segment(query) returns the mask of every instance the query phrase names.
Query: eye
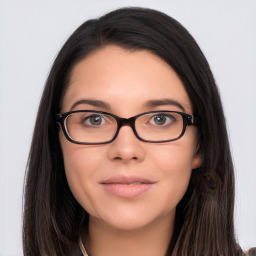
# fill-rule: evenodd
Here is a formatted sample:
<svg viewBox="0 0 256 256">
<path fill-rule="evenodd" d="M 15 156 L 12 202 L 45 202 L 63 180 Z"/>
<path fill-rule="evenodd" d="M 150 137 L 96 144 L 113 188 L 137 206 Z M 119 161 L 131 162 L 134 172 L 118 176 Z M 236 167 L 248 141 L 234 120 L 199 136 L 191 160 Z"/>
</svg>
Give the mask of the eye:
<svg viewBox="0 0 256 256">
<path fill-rule="evenodd" d="M 175 118 L 169 114 L 168 114 L 161 113 L 157 114 L 153 116 L 152 117 L 149 122 L 151 124 L 159 126 L 166 126 L 171 124 L 175 122 Z"/>
<path fill-rule="evenodd" d="M 92 114 L 94 115 L 87 116 L 81 119 L 81 123 L 87 126 L 99 126 L 105 124 L 105 120 L 103 116 L 98 114 Z"/>
</svg>

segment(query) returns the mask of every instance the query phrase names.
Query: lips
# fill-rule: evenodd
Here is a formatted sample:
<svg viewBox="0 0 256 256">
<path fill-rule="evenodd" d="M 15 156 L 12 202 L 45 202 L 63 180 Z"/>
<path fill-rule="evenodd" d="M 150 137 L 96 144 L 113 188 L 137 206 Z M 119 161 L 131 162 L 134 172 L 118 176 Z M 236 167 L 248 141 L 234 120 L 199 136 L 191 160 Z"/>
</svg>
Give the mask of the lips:
<svg viewBox="0 0 256 256">
<path fill-rule="evenodd" d="M 137 197 L 147 192 L 147 191 L 156 183 L 145 178 L 136 176 L 114 176 L 101 182 L 100 184 L 102 187 L 106 192 L 119 197 L 128 198 L 132 198 Z"/>
</svg>

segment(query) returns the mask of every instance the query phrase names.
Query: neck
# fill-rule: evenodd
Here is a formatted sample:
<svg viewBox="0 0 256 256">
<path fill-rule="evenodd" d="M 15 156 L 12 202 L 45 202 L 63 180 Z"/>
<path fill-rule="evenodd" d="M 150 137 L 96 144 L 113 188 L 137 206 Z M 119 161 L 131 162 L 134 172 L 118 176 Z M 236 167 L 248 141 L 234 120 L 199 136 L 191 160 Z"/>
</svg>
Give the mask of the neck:
<svg viewBox="0 0 256 256">
<path fill-rule="evenodd" d="M 155 255 L 162 256 L 166 255 L 167 250 L 172 236 L 174 223 L 174 217 L 170 218 L 170 215 L 160 221 L 156 221 L 144 227 L 136 229 L 130 230 L 121 230 L 113 227 L 95 218 L 91 217 L 89 223 L 89 230 L 88 234 L 84 236 L 84 240 L 89 254 L 92 256 L 139 256 L 151 256 Z"/>
</svg>

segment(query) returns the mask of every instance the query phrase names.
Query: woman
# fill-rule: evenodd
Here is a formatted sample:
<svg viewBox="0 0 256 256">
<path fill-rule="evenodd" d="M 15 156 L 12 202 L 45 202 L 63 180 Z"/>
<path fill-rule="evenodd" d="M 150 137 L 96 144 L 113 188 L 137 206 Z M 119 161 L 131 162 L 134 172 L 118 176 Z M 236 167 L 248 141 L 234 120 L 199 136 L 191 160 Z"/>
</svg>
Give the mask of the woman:
<svg viewBox="0 0 256 256">
<path fill-rule="evenodd" d="M 138 255 L 142 256 L 159 255 L 243 255 L 235 239 L 233 220 L 234 196 L 234 175 L 224 117 L 219 94 L 207 61 L 193 38 L 178 22 L 162 13 L 150 9 L 124 8 L 110 13 L 98 19 L 87 21 L 74 32 L 62 48 L 54 63 L 45 86 L 39 109 L 29 158 L 26 185 L 23 234 L 24 242 L 24 255 Z"/>
</svg>

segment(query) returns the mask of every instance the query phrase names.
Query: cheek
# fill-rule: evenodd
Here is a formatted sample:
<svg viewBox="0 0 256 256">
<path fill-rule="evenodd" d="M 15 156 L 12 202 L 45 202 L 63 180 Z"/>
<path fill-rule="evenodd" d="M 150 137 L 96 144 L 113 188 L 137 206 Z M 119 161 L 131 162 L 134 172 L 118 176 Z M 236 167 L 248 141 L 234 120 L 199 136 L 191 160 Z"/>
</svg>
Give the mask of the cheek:
<svg viewBox="0 0 256 256">
<path fill-rule="evenodd" d="M 78 178 L 82 176 L 91 176 L 93 173 L 93 169 L 94 171 L 97 167 L 98 163 L 100 163 L 101 159 L 101 155 L 98 151 L 97 146 L 92 146 L 80 145 L 72 143 L 66 140 L 66 139 L 63 134 L 64 133 L 60 133 L 60 142 L 62 150 L 64 161 L 65 171 L 68 178 L 68 179 L 72 180 L 76 178 Z M 90 154 L 86 154 L 89 149 Z"/>
<path fill-rule="evenodd" d="M 152 160 L 153 158 L 155 168 L 158 172 L 158 179 L 161 180 L 161 199 L 163 204 L 169 204 L 170 207 L 175 208 L 184 195 L 187 189 L 190 180 L 191 174 L 193 167 L 193 161 L 194 157 L 193 150 L 188 147 L 183 147 L 180 143 L 180 146 L 177 142 L 176 146 L 174 143 L 172 145 L 160 147 L 150 156 Z"/>
<path fill-rule="evenodd" d="M 78 145 L 68 142 L 65 138 L 60 140 L 63 154 L 65 171 L 68 183 L 71 191 L 74 196 L 79 203 L 85 208 L 84 202 L 90 202 L 91 195 L 94 189 L 92 185 L 97 179 L 97 172 L 95 172 L 98 168 L 100 162 L 100 154 L 95 153 L 90 155 L 86 154 L 86 146 Z M 90 148 L 90 152 L 95 150 L 92 148 Z M 96 147 L 95 151 L 97 151 Z"/>
<path fill-rule="evenodd" d="M 163 175 L 170 176 L 176 175 L 179 176 L 186 175 L 186 173 L 190 173 L 193 168 L 194 164 L 194 147 L 190 147 L 189 144 L 173 143 L 174 144 L 160 146 L 153 151 L 152 153 L 149 157 L 154 160 L 156 167 L 157 165 L 159 170 Z M 188 145 L 186 146 L 183 145 Z"/>
</svg>

